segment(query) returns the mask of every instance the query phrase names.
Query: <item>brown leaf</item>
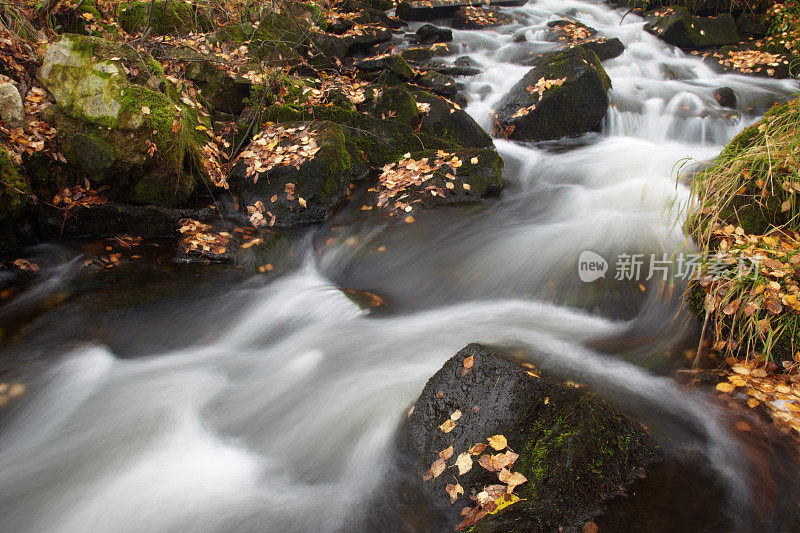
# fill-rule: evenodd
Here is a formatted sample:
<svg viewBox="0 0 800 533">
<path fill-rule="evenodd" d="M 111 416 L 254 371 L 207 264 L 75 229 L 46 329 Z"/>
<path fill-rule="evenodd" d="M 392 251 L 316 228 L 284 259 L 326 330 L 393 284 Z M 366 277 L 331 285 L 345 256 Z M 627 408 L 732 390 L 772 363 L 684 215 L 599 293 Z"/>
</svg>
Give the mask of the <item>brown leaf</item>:
<svg viewBox="0 0 800 533">
<path fill-rule="evenodd" d="M 445 461 L 452 457 L 454 450 L 452 446 L 449 446 L 449 447 L 439 452 L 439 457 Z"/>
<path fill-rule="evenodd" d="M 783 310 L 783 306 L 780 300 L 776 298 L 766 298 L 764 301 L 764 306 L 768 313 L 775 315 L 780 314 Z"/>
<path fill-rule="evenodd" d="M 470 356 L 466 358 L 465 357 L 462 368 L 461 373 L 462 376 L 466 375 L 468 372 L 472 367 L 474 363 L 474 356 Z"/>
<path fill-rule="evenodd" d="M 431 472 L 434 478 L 435 478 L 442 474 L 446 468 L 446 464 L 445 460 L 440 458 L 435 461 L 431 466 L 430 472 Z"/>
<path fill-rule="evenodd" d="M 478 443 L 474 445 L 469 449 L 469 454 L 472 455 L 477 455 L 481 454 L 486 448 L 488 446 L 484 443 Z"/>
<path fill-rule="evenodd" d="M 522 484 L 526 483 L 528 480 L 524 475 L 519 472 L 513 472 L 510 476 L 506 481 L 508 487 L 507 492 L 512 492 L 515 487 Z"/>
<path fill-rule="evenodd" d="M 496 451 L 500 451 L 504 449 L 508 446 L 506 438 L 502 435 L 495 435 L 488 438 L 489 445 Z"/>
<path fill-rule="evenodd" d="M 473 460 L 468 452 L 462 452 L 458 457 L 455 463 L 458 469 L 458 475 L 462 475 L 467 472 L 471 470 L 473 465 Z"/>
<path fill-rule="evenodd" d="M 464 493 L 463 487 L 458 483 L 455 485 L 449 484 L 444 488 L 450 497 L 451 504 L 454 504 L 458 497 L 460 495 Z"/>
<path fill-rule="evenodd" d="M 483 468 L 491 472 L 497 472 L 499 469 L 494 466 L 492 459 L 489 455 L 484 455 L 479 456 L 478 462 Z"/>
<path fill-rule="evenodd" d="M 599 527 L 596 523 L 592 522 L 588 522 L 586 523 L 585 523 L 582 529 L 582 533 L 598 533 L 599 531 Z"/>
</svg>

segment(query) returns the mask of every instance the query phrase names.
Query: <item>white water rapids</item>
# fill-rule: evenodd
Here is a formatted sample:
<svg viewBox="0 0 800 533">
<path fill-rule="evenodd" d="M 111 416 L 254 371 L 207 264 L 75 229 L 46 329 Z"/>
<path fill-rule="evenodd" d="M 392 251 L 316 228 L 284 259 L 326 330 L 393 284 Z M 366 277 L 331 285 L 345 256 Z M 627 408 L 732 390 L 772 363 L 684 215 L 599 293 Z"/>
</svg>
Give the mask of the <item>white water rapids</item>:
<svg viewBox="0 0 800 533">
<path fill-rule="evenodd" d="M 456 44 L 484 68 L 484 74 L 463 80 L 472 99 L 467 111 L 489 131 L 489 111 L 529 69 L 513 62 L 554 45 L 542 40 L 547 21 L 571 16 L 626 44 L 625 54 L 603 63 L 614 84 L 602 133 L 536 147 L 497 140 L 496 145 L 505 160 L 504 193 L 485 210 L 450 208 L 421 213 L 416 223 L 389 227 L 345 227 L 354 238 L 314 254 L 306 239 L 307 261 L 299 268 L 266 284 L 246 284 L 226 297 L 234 303 L 212 317 L 221 335 L 205 341 L 201 322 L 194 325 L 200 340 L 178 349 L 158 349 L 124 359 L 98 343 L 73 349 L 39 374 L 0 430 L 0 531 L 20 533 L 61 532 L 257 532 L 353 531 L 366 509 L 364 503 L 384 488 L 391 473 L 392 435 L 428 378 L 462 347 L 472 341 L 528 348 L 535 363 L 546 371 L 583 383 L 650 426 L 655 434 L 701 451 L 725 488 L 731 513 L 751 502 L 745 459 L 705 397 L 689 393 L 659 372 L 668 362 L 667 350 L 693 337 L 696 328 L 679 309 L 678 293 L 649 283 L 646 292 L 600 292 L 578 281 L 575 261 L 583 250 L 594 250 L 613 262 L 619 251 L 673 252 L 684 242 L 678 209 L 688 201 L 688 189 L 675 181 L 680 160 L 711 160 L 724 144 L 776 99 L 785 99 L 797 89 L 797 83 L 715 73 L 698 59 L 675 50 L 643 31 L 643 19 L 597 3 L 569 0 L 540 0 L 512 10 L 527 16 L 526 42 L 514 42 L 513 34 L 525 28 L 517 24 L 494 31 L 454 31 Z M 338 286 L 360 287 L 385 296 L 403 311 L 374 316 L 361 310 L 339 291 Z M 741 109 L 754 108 L 737 121 L 702 114 L 717 107 L 712 92 L 723 85 L 734 89 Z M 167 314 L 155 316 L 130 334 L 156 346 L 172 327 Z M 364 251 L 377 242 L 387 245 L 380 257 Z M 203 300 L 204 309 L 218 304 Z"/>
</svg>

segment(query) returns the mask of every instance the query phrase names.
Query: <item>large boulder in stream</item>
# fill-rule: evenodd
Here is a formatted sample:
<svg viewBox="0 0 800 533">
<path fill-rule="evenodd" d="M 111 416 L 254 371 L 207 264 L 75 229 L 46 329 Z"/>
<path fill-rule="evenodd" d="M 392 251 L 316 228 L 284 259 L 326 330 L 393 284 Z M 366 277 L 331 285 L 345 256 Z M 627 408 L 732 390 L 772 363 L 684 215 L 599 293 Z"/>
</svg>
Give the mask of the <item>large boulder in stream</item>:
<svg viewBox="0 0 800 533">
<path fill-rule="evenodd" d="M 367 162 L 362 152 L 345 135 L 340 125 L 325 121 L 311 122 L 310 121 L 270 125 L 254 137 L 250 145 L 241 153 L 228 178 L 230 189 L 238 198 L 240 209 L 247 212 L 254 226 L 295 226 L 322 221 L 331 207 L 344 197 L 351 182 L 364 177 L 367 171 Z"/>
<path fill-rule="evenodd" d="M 510 91 L 501 101 L 494 113 L 495 125 L 495 135 L 521 141 L 535 141 L 550 140 L 568 136 L 576 136 L 596 129 L 606 114 L 608 103 L 607 90 L 611 87 L 611 82 L 595 53 L 576 46 L 560 53 L 542 56 L 533 62 L 533 67 Z"/>
<path fill-rule="evenodd" d="M 605 500 L 624 491 L 660 454 L 646 430 L 591 393 L 542 379 L 516 362 L 504 358 L 477 344 L 470 344 L 452 358 L 428 381 L 400 433 L 399 446 L 406 454 L 422 489 L 440 513 L 463 529 L 474 526 L 474 532 L 578 531 L 598 514 Z"/>
<path fill-rule="evenodd" d="M 166 79 L 161 65 L 145 52 L 99 38 L 67 34 L 47 48 L 38 76 L 45 88 L 53 94 L 57 105 L 48 121 L 55 124 L 62 149 L 69 163 L 98 184 L 110 185 L 114 200 L 146 204 L 174 205 L 185 201 L 205 177 L 203 147 L 209 143 L 210 118 L 204 109 L 187 98 L 183 88 Z"/>
<path fill-rule="evenodd" d="M 701 17 L 693 16 L 686 8 L 674 6 L 659 11 L 654 20 L 645 26 L 646 30 L 666 42 L 685 50 L 694 50 L 712 47 L 735 44 L 740 40 L 734 19 L 728 14 L 723 14 L 716 17 Z"/>
</svg>

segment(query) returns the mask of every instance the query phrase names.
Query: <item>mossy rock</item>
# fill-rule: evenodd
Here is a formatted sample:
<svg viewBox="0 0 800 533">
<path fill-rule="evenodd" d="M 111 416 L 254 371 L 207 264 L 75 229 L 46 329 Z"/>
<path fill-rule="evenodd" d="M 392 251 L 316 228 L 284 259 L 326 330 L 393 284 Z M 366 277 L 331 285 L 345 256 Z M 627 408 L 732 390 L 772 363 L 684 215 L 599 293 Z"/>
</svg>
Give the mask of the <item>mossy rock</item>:
<svg viewBox="0 0 800 533">
<path fill-rule="evenodd" d="M 596 53 L 576 46 L 554 55 L 545 55 L 537 59 L 533 67 L 509 92 L 500 102 L 496 111 L 496 134 L 520 141 L 540 141 L 580 135 L 596 129 L 604 118 L 608 107 L 607 91 L 611 83 Z M 540 79 L 555 82 L 540 94 L 533 91 Z"/>
<path fill-rule="evenodd" d="M 330 209 L 346 195 L 350 183 L 364 177 L 367 170 L 367 163 L 363 155 L 345 134 L 341 126 L 327 121 L 314 122 L 298 122 L 283 124 L 285 128 L 306 127 L 320 149 L 315 155 L 306 159 L 298 168 L 291 166 L 276 166 L 266 172 L 248 176 L 245 159 L 240 159 L 231 172 L 228 180 L 231 192 L 237 196 L 242 212 L 259 201 L 263 202 L 269 212 L 276 217 L 275 225 L 282 227 L 298 226 L 323 221 Z M 294 197 L 290 199 L 286 192 L 287 182 L 294 185 Z M 305 200 L 306 206 L 300 205 L 299 198 Z"/>
<path fill-rule="evenodd" d="M 227 113 L 238 114 L 242 112 L 245 106 L 245 100 L 250 94 L 252 82 L 240 76 L 231 76 L 214 61 L 206 60 L 193 60 L 186 64 L 186 77 L 194 82 L 202 91 L 203 95 L 215 109 Z"/>
<path fill-rule="evenodd" d="M 412 69 L 402 56 L 396 54 L 375 59 L 370 58 L 355 62 L 354 67 L 360 72 L 362 77 L 373 80 L 382 79 L 386 83 L 391 85 L 394 80 L 409 81 L 413 78 L 414 74 Z"/>
<path fill-rule="evenodd" d="M 459 51 L 457 46 L 449 43 L 436 43 L 431 45 L 423 46 L 413 47 L 402 50 L 401 54 L 403 58 L 412 63 L 424 63 L 434 58 L 455 55 Z"/>
<path fill-rule="evenodd" d="M 32 193 L 30 185 L 27 179 L 21 174 L 20 169 L 11 158 L 11 156 L 4 148 L 0 146 L 0 219 L 14 220 L 24 213 L 30 207 Z"/>
<path fill-rule="evenodd" d="M 470 344 L 449 360 L 427 383 L 400 432 L 399 448 L 406 453 L 420 487 L 440 513 L 454 525 L 462 520 L 461 509 L 476 505 L 469 497 L 472 491 L 481 492 L 485 486 L 499 483 L 497 475 L 474 463 L 471 470 L 455 478 L 455 470 L 423 483 L 423 476 L 442 451 L 452 445 L 454 452 L 448 466 L 464 451 L 494 435 L 503 435 L 519 457 L 509 470 L 523 474 L 529 480 L 513 490 L 521 500 L 481 519 L 472 530 L 478 532 L 577 531 L 601 512 L 604 500 L 622 493 L 659 457 L 658 449 L 645 429 L 591 393 L 529 375 L 519 363 L 507 359 L 480 345 Z M 463 486 L 464 493 L 452 504 L 444 488 L 456 479 Z M 463 413 L 452 430 L 446 434 L 438 427 L 456 411 Z M 464 373 L 464 360 L 472 356 L 472 367 Z M 487 447 L 485 454 L 499 453 Z"/>
<path fill-rule="evenodd" d="M 282 65 L 286 64 L 293 65 L 297 64 L 302 60 L 298 52 L 305 52 L 310 44 L 313 31 L 308 24 L 294 20 L 278 13 L 270 13 L 261 19 L 257 25 L 246 23 L 236 23 L 223 26 L 214 33 L 211 40 L 216 41 L 243 44 L 247 46 L 249 55 L 254 59 Z"/>
<path fill-rule="evenodd" d="M 458 91 L 458 85 L 453 77 L 433 71 L 426 71 L 415 78 L 414 83 L 421 86 L 438 95 L 447 98 L 451 98 L 455 97 Z"/>
<path fill-rule="evenodd" d="M 421 116 L 419 131 L 426 134 L 450 141 L 458 146 L 482 148 L 493 146 L 492 139 L 471 116 L 454 103 L 445 99 L 422 90 L 414 90 L 413 94 L 419 104 L 428 104 L 431 108 Z"/>
<path fill-rule="evenodd" d="M 693 16 L 685 7 L 672 6 L 668 13 L 662 16 L 657 16 L 654 21 L 645 26 L 645 30 L 666 42 L 685 50 L 695 50 L 712 47 L 735 44 L 740 40 L 733 17 L 729 14 L 723 14 L 716 17 L 701 17 Z"/>
<path fill-rule="evenodd" d="M 59 140 L 70 163 L 95 182 L 111 185 L 111 196 L 119 201 L 176 205 L 186 200 L 195 189 L 198 179 L 203 179 L 200 148 L 209 141 L 206 132 L 212 128 L 206 111 L 184 103 L 179 92 L 165 79 L 160 65 L 145 53 L 137 53 L 124 46 L 94 37 L 66 35 L 47 49 L 38 77 L 56 99 L 57 107 L 53 119 L 57 126 Z"/>
<path fill-rule="evenodd" d="M 304 120 L 325 120 L 340 124 L 349 141 L 358 148 L 372 166 L 381 166 L 386 163 L 397 160 L 404 153 L 420 151 L 426 146 L 434 146 L 442 144 L 439 140 L 415 131 L 411 126 L 392 119 L 381 119 L 353 110 L 335 106 L 296 107 L 287 105 L 274 104 L 265 109 L 261 117 L 262 121 L 279 122 L 283 123 Z"/>
<path fill-rule="evenodd" d="M 400 122 L 416 126 L 418 122 L 420 114 L 415 98 L 404 86 L 397 86 L 383 89 L 379 97 L 366 107 L 366 110 L 373 116 L 377 118 L 392 118 Z"/>
<path fill-rule="evenodd" d="M 153 35 L 166 35 L 173 34 L 184 35 L 194 31 L 209 31 L 210 23 L 204 15 L 183 0 L 156 0 L 152 1 L 136 1 L 124 5 L 118 16 L 121 27 L 128 33 L 135 33 L 144 31 L 149 27 Z"/>
<path fill-rule="evenodd" d="M 481 199 L 499 194 L 503 186 L 502 173 L 504 162 L 501 156 L 493 149 L 475 148 L 467 148 L 449 152 L 461 161 L 462 165 L 454 169 L 446 165 L 433 172 L 433 176 L 418 186 L 407 187 L 411 197 L 421 199 L 413 205 L 420 205 L 427 208 L 451 204 L 466 204 L 479 202 Z M 439 150 L 427 150 L 410 154 L 411 159 L 420 160 L 426 158 L 430 161 L 434 160 Z M 434 196 L 425 192 L 426 188 L 431 186 L 439 188 L 445 194 Z M 447 187 L 447 181 L 453 181 L 453 189 Z M 452 180 L 447 177 L 448 173 L 456 177 Z"/>
</svg>

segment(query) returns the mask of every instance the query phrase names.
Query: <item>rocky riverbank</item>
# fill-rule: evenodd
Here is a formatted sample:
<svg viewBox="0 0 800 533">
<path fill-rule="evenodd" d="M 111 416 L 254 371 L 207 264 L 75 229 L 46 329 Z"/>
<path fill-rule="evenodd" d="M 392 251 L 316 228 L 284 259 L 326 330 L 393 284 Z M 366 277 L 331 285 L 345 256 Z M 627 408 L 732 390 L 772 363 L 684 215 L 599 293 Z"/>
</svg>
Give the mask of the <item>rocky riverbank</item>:
<svg viewBox="0 0 800 533">
<path fill-rule="evenodd" d="M 464 91 L 465 80 L 481 75 L 485 66 L 453 44 L 453 29 L 492 35 L 525 21 L 516 1 L 369 3 L 347 0 L 327 9 L 313 3 L 289 2 L 272 11 L 255 4 L 239 12 L 186 3 L 133 2 L 118 6 L 97 1 L 55 6 L 42 15 L 23 13 L 30 24 L 4 30 L 0 48 L 4 60 L 0 88 L 0 224 L 2 268 L 17 279 L 35 278 L 38 267 L 25 252 L 31 243 L 73 240 L 97 243 L 83 267 L 89 274 L 133 262 L 162 260 L 241 267 L 248 274 L 279 272 L 294 260 L 286 238 L 310 227 L 368 222 L 403 227 L 444 206 L 471 204 L 489 206 L 502 189 L 504 161 L 493 142 L 542 143 L 599 132 L 608 113 L 613 82 L 602 64 L 623 54 L 623 42 L 568 17 L 550 21 L 543 31 L 551 48 L 519 51 L 515 62 L 529 70 L 491 110 L 488 131 L 462 109 L 476 96 Z M 428 383 L 402 428 L 398 450 L 409 461 L 416 488 L 449 525 L 482 530 L 594 531 L 612 501 L 633 494 L 632 487 L 664 457 L 647 429 L 578 384 L 543 378 L 532 368 L 471 344 L 451 359 Z M 791 77 L 795 50 L 766 34 L 763 6 L 744 13 L 736 7 L 660 6 L 636 12 L 648 19 L 644 30 L 681 50 L 701 55 L 718 70 L 772 78 Z M 735 363 L 730 389 L 753 390 L 754 406 L 796 405 L 793 380 L 765 381 L 765 368 Z M 715 92 L 717 106 L 703 112 L 733 118 L 739 105 L 735 90 L 721 86 Z M 777 298 L 789 313 L 796 286 L 767 287 L 766 312 Z M 741 245 L 754 236 L 724 225 L 712 227 L 717 240 Z M 344 291 L 367 307 L 384 306 L 381 296 L 363 291 Z M 735 141 L 714 169 L 719 170 L 732 150 L 760 137 L 750 128 Z M 788 188 L 789 210 L 773 210 L 772 225 L 794 213 Z M 791 276 L 784 264 L 772 272 L 775 284 Z M 728 317 L 726 302 L 712 298 L 715 310 Z M 158 254 L 139 253 L 147 242 L 161 247 Z M 514 31 L 514 43 L 527 44 L 527 31 Z M 314 235 L 320 248 L 333 237 Z M 770 127 L 775 110 L 758 126 Z"/>
</svg>

